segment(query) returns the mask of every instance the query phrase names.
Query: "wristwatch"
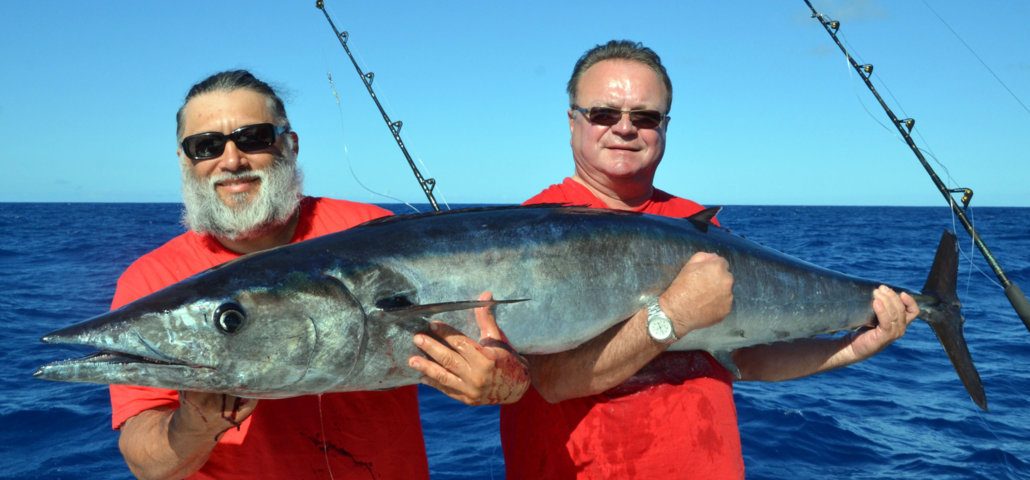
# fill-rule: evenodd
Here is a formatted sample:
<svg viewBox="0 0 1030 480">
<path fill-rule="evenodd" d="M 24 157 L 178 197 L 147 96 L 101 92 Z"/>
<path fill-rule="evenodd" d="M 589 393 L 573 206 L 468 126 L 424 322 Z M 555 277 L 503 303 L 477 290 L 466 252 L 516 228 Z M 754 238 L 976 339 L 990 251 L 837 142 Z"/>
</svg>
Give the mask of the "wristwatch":
<svg viewBox="0 0 1030 480">
<path fill-rule="evenodd" d="M 665 345 L 670 345 L 674 343 L 679 339 L 676 336 L 673 323 L 661 308 L 656 297 L 647 303 L 647 310 L 648 314 L 647 321 L 647 327 L 649 335 L 656 341 Z"/>
</svg>

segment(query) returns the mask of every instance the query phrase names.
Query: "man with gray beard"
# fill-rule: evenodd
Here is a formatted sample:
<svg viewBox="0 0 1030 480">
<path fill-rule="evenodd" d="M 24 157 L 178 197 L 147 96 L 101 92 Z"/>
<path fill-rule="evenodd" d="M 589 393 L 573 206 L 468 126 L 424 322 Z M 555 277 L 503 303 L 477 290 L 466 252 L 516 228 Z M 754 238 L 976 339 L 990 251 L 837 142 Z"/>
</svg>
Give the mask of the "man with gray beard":
<svg viewBox="0 0 1030 480">
<path fill-rule="evenodd" d="M 208 179 L 199 178 L 194 173 L 190 163 L 186 161 L 181 162 L 183 174 L 183 198 L 184 204 L 183 223 L 190 230 L 209 233 L 214 236 L 236 240 L 244 238 L 259 236 L 266 230 L 286 223 L 297 209 L 301 198 L 302 184 L 302 174 L 296 163 L 296 154 L 289 150 L 284 155 L 276 159 L 267 169 L 240 173 L 226 172 Z M 220 200 L 215 192 L 215 185 L 219 182 L 245 179 L 255 176 L 262 186 L 263 193 L 250 200 L 251 192 L 231 193 L 232 200 L 238 207 L 230 207 Z"/>
<path fill-rule="evenodd" d="M 146 387 L 111 385 L 112 427 L 120 430 L 119 447 L 132 473 L 142 478 L 428 478 L 428 469 L 419 418 L 416 387 L 410 386 L 387 391 L 339 393 L 260 401 L 221 394 L 165 390 Z M 183 173 L 184 223 L 189 230 L 135 261 L 120 277 L 112 303 L 112 310 L 202 271 L 246 254 L 324 235 L 391 214 L 378 207 L 341 200 L 303 196 L 297 160 L 299 137 L 290 127 L 282 100 L 269 85 L 243 70 L 220 72 L 191 87 L 177 115 L 178 152 Z M 497 345 L 505 340 L 487 308 L 474 312 L 484 336 L 479 343 L 442 324 L 432 324 L 433 336 L 417 333 L 412 341 L 431 358 L 413 357 L 408 364 L 425 375 L 423 382 L 467 404 L 506 403 L 518 400 L 529 385 L 527 366 L 519 356 Z"/>
</svg>

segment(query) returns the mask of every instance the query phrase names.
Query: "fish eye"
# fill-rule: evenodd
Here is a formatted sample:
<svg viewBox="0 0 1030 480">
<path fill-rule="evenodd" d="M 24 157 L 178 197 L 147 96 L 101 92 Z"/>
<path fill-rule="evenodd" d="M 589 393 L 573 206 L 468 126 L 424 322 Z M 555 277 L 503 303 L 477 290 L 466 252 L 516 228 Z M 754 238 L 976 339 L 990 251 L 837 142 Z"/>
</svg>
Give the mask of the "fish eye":
<svg viewBox="0 0 1030 480">
<path fill-rule="evenodd" d="M 215 324 L 222 332 L 230 334 L 234 333 L 241 328 L 246 318 L 243 308 L 238 304 L 234 302 L 226 302 L 218 306 L 214 313 L 214 320 Z"/>
</svg>

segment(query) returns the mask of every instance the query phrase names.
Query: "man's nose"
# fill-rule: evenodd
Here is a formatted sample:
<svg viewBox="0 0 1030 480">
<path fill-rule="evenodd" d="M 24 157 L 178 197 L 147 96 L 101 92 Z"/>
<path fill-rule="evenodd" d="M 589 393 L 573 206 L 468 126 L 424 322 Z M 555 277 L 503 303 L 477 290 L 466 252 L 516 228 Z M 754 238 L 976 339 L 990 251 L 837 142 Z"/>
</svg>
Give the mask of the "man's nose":
<svg viewBox="0 0 1030 480">
<path fill-rule="evenodd" d="M 222 170 L 229 171 L 236 171 L 241 169 L 246 166 L 247 163 L 246 158 L 241 150 L 236 146 L 235 142 L 228 139 L 225 145 L 223 154 L 219 160 Z"/>
<path fill-rule="evenodd" d="M 631 121 L 629 112 L 622 112 L 620 116 L 619 120 L 616 124 L 612 125 L 611 130 L 618 135 L 624 136 L 636 133 L 637 129 L 635 125 Z"/>
</svg>

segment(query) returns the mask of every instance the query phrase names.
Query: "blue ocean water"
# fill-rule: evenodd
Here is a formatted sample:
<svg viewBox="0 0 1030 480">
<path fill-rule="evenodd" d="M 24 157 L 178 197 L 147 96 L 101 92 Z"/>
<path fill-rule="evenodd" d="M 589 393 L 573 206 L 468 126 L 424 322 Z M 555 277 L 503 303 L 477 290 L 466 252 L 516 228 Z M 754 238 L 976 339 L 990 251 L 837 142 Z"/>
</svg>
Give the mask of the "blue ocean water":
<svg viewBox="0 0 1030 480">
<path fill-rule="evenodd" d="M 967 341 L 986 388 L 991 411 L 980 412 L 969 399 L 928 326 L 916 322 L 903 339 L 866 363 L 812 377 L 777 384 L 737 383 L 735 389 L 748 478 L 985 479 L 1030 478 L 1030 334 L 1015 315 L 979 253 L 972 253 L 967 235 L 960 233 L 965 258 L 960 271 L 959 294 L 965 307 Z M 39 343 L 40 335 L 107 310 L 117 276 L 135 258 L 180 232 L 178 204 L 37 204 L 0 204 L 0 429 L 0 478 L 131 478 L 116 448 L 117 434 L 111 430 L 106 387 L 34 380 L 30 374 L 41 364 L 67 356 L 69 351 Z M 832 269 L 915 289 L 923 286 L 941 231 L 954 227 L 947 208 L 729 206 L 719 215 L 724 225 L 753 240 Z M 504 478 L 503 461 L 497 433 L 497 407 L 467 408 L 428 388 L 421 389 L 421 407 L 432 476 L 441 479 Z M 1013 281 L 1030 291 L 1030 208 L 975 208 L 973 218 L 981 234 Z"/>
</svg>

